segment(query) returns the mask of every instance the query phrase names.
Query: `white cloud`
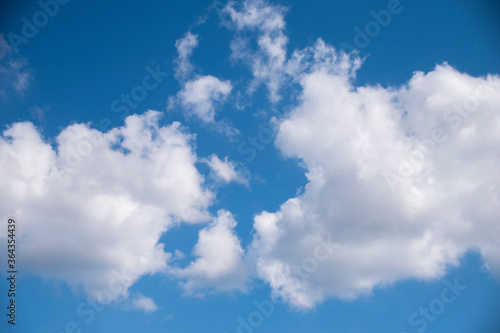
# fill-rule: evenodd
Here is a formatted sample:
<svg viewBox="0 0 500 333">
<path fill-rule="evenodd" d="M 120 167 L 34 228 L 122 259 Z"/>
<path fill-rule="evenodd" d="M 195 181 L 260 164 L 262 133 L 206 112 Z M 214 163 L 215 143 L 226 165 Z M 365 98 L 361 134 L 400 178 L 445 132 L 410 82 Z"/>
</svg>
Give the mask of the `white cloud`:
<svg viewBox="0 0 500 333">
<path fill-rule="evenodd" d="M 159 308 L 151 297 L 147 297 L 139 293 L 137 293 L 132 299 L 132 305 L 133 309 L 141 311 L 148 313 L 156 312 Z"/>
<path fill-rule="evenodd" d="M 231 1 L 224 9 L 227 26 L 236 31 L 231 47 L 233 59 L 243 60 L 252 70 L 254 78 L 249 90 L 264 82 L 267 86 L 271 101 L 279 101 L 282 87 L 297 83 L 302 91 L 298 106 L 282 119 L 276 119 L 279 129 L 275 144 L 285 156 L 298 159 L 305 169 L 308 181 L 304 193 L 285 202 L 276 213 L 263 212 L 255 217 L 255 236 L 245 260 L 255 268 L 257 276 L 269 283 L 275 296 L 282 298 L 295 307 L 308 309 L 330 297 L 353 299 L 372 292 L 373 288 L 389 285 L 404 278 L 433 279 L 443 276 L 450 265 L 457 265 L 461 256 L 467 251 L 476 249 L 482 254 L 493 273 L 500 277 L 500 248 L 495 241 L 500 235 L 500 230 L 495 223 L 499 218 L 500 181 L 495 172 L 499 163 L 498 151 L 500 119 L 498 114 L 500 81 L 498 77 L 475 78 L 458 72 L 444 63 L 427 74 L 416 72 L 408 84 L 401 87 L 353 86 L 353 80 L 363 61 L 357 55 L 338 52 L 320 39 L 312 46 L 296 51 L 287 59 L 287 38 L 285 34 L 284 9 L 260 0 L 245 0 L 240 7 Z M 200 258 L 183 271 L 186 291 L 193 292 L 198 288 L 221 288 L 226 283 L 215 278 L 207 283 L 207 260 L 198 252 Z M 313 257 L 317 246 L 314 240 L 329 234 L 336 246 L 334 251 L 312 271 L 305 273 L 299 270 L 305 259 Z M 255 33 L 257 49 L 252 48 L 248 32 Z"/>
<path fill-rule="evenodd" d="M 266 1 L 262 0 L 245 0 L 241 5 L 241 10 L 235 8 L 236 4 L 234 1 L 228 2 L 224 10 L 230 17 L 237 29 L 242 30 L 246 28 L 256 29 L 260 29 L 264 31 L 280 30 L 284 29 L 286 24 L 283 17 L 284 8 L 279 6 L 271 5 Z"/>
<path fill-rule="evenodd" d="M 279 91 L 286 78 L 285 72 L 288 37 L 284 34 L 285 24 L 283 15 L 285 11 L 283 7 L 271 5 L 263 0 L 245 0 L 239 10 L 234 2 L 229 2 L 226 6 L 223 11 L 229 18 L 229 23 L 225 23 L 239 32 L 248 30 L 257 32 L 257 40 L 258 50 L 253 50 L 248 46 L 249 42 L 248 38 L 238 34 L 231 44 L 232 54 L 233 59 L 240 59 L 248 63 L 252 70 L 255 80 L 250 87 L 251 92 L 260 84 L 265 82 L 269 92 L 269 96 L 272 101 L 279 101 L 281 97 Z"/>
<path fill-rule="evenodd" d="M 191 64 L 190 59 L 194 49 L 198 46 L 199 42 L 198 39 L 198 35 L 195 35 L 188 31 L 183 38 L 177 40 L 175 46 L 176 46 L 178 55 L 174 61 L 176 66 L 175 71 L 175 77 L 177 80 L 184 81 L 190 76 L 194 69 L 194 66 Z"/>
<path fill-rule="evenodd" d="M 0 213 L 15 216 L 20 222 L 20 253 L 27 271 L 67 282 L 70 286 L 79 286 L 95 297 L 121 274 L 124 288 L 111 299 L 127 297 L 127 289 L 142 276 L 165 270 L 181 280 L 187 295 L 209 291 L 245 290 L 251 271 L 271 286 L 273 294 L 295 307 L 308 309 L 328 298 L 353 299 L 406 278 L 434 279 L 442 276 L 469 249 L 480 251 L 494 275 L 500 277 L 500 176 L 498 172 L 500 134 L 500 77 L 492 76 L 477 78 L 460 73 L 445 63 L 428 73 L 415 72 L 411 80 L 401 87 L 353 86 L 353 80 L 362 62 L 356 55 L 340 53 L 320 39 L 314 45 L 294 52 L 287 60 L 284 9 L 260 0 L 245 0 L 240 8 L 232 1 L 223 9 L 231 27 L 237 32 L 231 45 L 233 58 L 249 63 L 255 79 L 250 88 L 266 83 L 271 101 L 280 101 L 280 88 L 293 82 L 301 87 L 300 103 L 282 119 L 274 119 L 279 129 L 275 144 L 286 157 L 297 159 L 304 168 L 308 182 L 303 193 L 284 202 L 277 212 L 262 212 L 254 218 L 255 237 L 245 253 L 235 231 L 236 222 L 230 211 L 220 210 L 217 217 L 211 217 L 207 210 L 214 200 L 214 194 L 204 187 L 204 179 L 194 165 L 199 160 L 193 150 L 193 138 L 177 123 L 160 127 L 158 111 L 127 117 L 125 126 L 103 133 L 78 123 L 63 130 L 54 142 L 46 142 L 32 123 L 15 123 L 0 136 Z M 173 99 L 186 113 L 231 134 L 234 130 L 215 120 L 216 109 L 231 93 L 233 84 L 210 75 L 192 77 L 194 68 L 189 59 L 198 42 L 198 36 L 188 33 L 177 41 L 176 76 L 183 88 Z M 212 221 L 201 230 L 193 253 L 196 258 L 182 269 L 175 262 L 184 258 L 183 252 L 166 253 L 158 241 L 174 224 Z M 205 161 L 220 181 L 249 183 L 234 162 L 212 155 Z M 10 61 L 0 71 L 27 74 L 10 81 L 14 89 L 23 90 L 30 77 L 20 64 Z M 319 262 L 317 258 L 318 241 L 328 235 L 336 248 Z M 158 308 L 152 299 L 137 294 L 132 300 L 135 307 L 149 312 Z M 1 38 L 0 59 L 9 59 L 11 52 Z M 313 258 L 318 266 L 303 273 L 304 261 Z M 246 36 L 249 31 L 256 33 L 255 51 Z M 0 230 L 0 242 L 6 242 L 5 230 Z"/>
<path fill-rule="evenodd" d="M 214 154 L 208 158 L 203 160 L 210 168 L 214 174 L 216 178 L 223 182 L 227 184 L 233 182 L 248 185 L 248 180 L 243 171 L 237 169 L 237 165 L 233 162 L 228 160 L 228 157 L 226 157 L 222 160 Z"/>
<path fill-rule="evenodd" d="M 206 227 L 199 232 L 198 241 L 193 252 L 197 258 L 185 268 L 172 268 L 171 273 L 184 280 L 183 286 L 187 294 L 198 294 L 197 290 L 210 289 L 214 289 L 218 291 L 227 291 L 236 289 L 245 290 L 246 276 L 243 260 L 244 253 L 239 240 L 234 230 L 236 226 L 236 222 L 232 214 L 228 211 L 224 210 L 220 210 L 217 217 Z"/>
<path fill-rule="evenodd" d="M 374 287 L 388 285 L 403 279 L 434 279 L 445 275 L 448 265 L 458 265 L 458 259 L 468 250 L 479 250 L 496 276 L 500 278 L 500 226 L 500 175 L 498 171 L 500 134 L 500 78 L 496 76 L 477 78 L 460 73 L 445 63 L 426 74 L 417 71 L 408 84 L 398 88 L 385 88 L 378 86 L 353 87 L 352 80 L 361 60 L 337 52 L 320 41 L 314 47 L 296 52 L 289 68 L 302 87 L 301 103 L 279 122 L 279 131 L 275 143 L 285 156 L 299 159 L 304 167 L 308 181 L 303 194 L 286 201 L 276 213 L 263 212 L 254 219 L 256 234 L 248 256 L 255 258 L 258 276 L 269 283 L 275 295 L 283 298 L 295 307 L 310 308 L 327 298 L 334 297 L 349 299 L 371 293 Z M 305 257 L 314 255 L 315 244 L 309 240 L 328 235 L 339 247 L 305 279 L 293 270 L 301 265 Z"/>
<path fill-rule="evenodd" d="M 341 77 L 346 80 L 350 80 L 354 78 L 358 69 L 359 69 L 363 61 L 355 54 L 347 54 L 342 52 L 338 52 L 335 48 L 325 43 L 323 39 L 318 38 L 314 45 L 307 47 L 303 49 L 294 51 L 290 58 L 287 62 L 284 71 L 295 81 L 300 83 L 304 76 L 316 72 L 321 71 Z"/>
<path fill-rule="evenodd" d="M 32 79 L 32 71 L 26 67 L 27 63 L 26 59 L 18 57 L 14 55 L 12 49 L 4 38 L 4 36 L 0 33 L 0 78 L 1 76 L 0 85 L 0 96 L 6 98 L 13 88 L 18 93 L 24 92 Z"/>
<path fill-rule="evenodd" d="M 286 8 L 270 4 L 264 0 L 245 0 L 240 7 L 233 2 L 229 2 L 224 9 L 226 16 L 225 25 L 236 31 L 230 46 L 232 51 L 232 59 L 242 61 L 251 68 L 254 78 L 249 87 L 250 94 L 262 83 L 266 84 L 269 94 L 269 98 L 273 103 L 282 100 L 281 92 L 282 88 L 300 79 L 305 73 L 323 68 L 328 71 L 334 71 L 338 74 L 353 76 L 361 64 L 361 59 L 353 58 L 351 54 L 338 53 L 319 38 L 315 45 L 293 52 L 292 56 L 287 59 L 287 50 L 288 38 L 286 34 L 286 23 L 284 19 Z M 252 42 L 249 32 L 253 32 L 258 48 L 251 48 Z"/>
<path fill-rule="evenodd" d="M 183 90 L 178 93 L 178 98 L 182 107 L 185 111 L 187 116 L 195 116 L 204 122 L 209 123 L 215 123 L 215 109 L 217 105 L 225 100 L 232 90 L 232 86 L 230 81 L 222 81 L 217 78 L 210 75 L 205 76 L 200 76 L 187 82 L 184 86 Z"/>
<path fill-rule="evenodd" d="M 159 125 L 160 112 L 150 110 L 145 114 L 126 117 L 125 126 L 102 133 L 83 124 L 71 125 L 63 130 L 52 144 L 43 140 L 38 130 L 30 122 L 16 123 L 4 131 L 0 139 L 0 213 L 4 216 L 15 216 L 18 221 L 19 256 L 23 258 L 23 270 L 49 278 L 62 280 L 75 287 L 81 286 L 91 296 L 98 297 L 116 281 L 116 274 L 120 274 L 124 288 L 107 296 L 108 301 L 127 296 L 127 288 L 142 276 L 165 270 L 171 256 L 158 241 L 161 235 L 174 225 L 182 222 L 195 223 L 211 220 L 207 209 L 215 196 L 204 188 L 204 179 L 194 165 L 198 159 L 193 150 L 193 136 L 187 134 L 177 122 L 164 126 Z M 0 242 L 5 245 L 6 229 L 1 229 Z"/>
<path fill-rule="evenodd" d="M 174 97 L 170 96 L 167 109 L 173 109 L 176 105 L 180 105 L 183 110 L 184 114 L 188 119 L 194 117 L 202 121 L 205 125 L 209 125 L 210 128 L 231 138 L 240 133 L 226 121 L 215 121 L 216 108 L 224 102 L 233 89 L 231 82 L 229 80 L 223 81 L 211 75 L 198 75 L 193 77 L 194 66 L 191 64 L 190 59 L 194 49 L 198 46 L 198 35 L 194 35 L 190 32 L 187 32 L 184 37 L 176 41 L 176 46 L 178 54 L 174 61 L 175 65 L 175 77 L 181 83 L 182 87 L 181 91 Z"/>
</svg>

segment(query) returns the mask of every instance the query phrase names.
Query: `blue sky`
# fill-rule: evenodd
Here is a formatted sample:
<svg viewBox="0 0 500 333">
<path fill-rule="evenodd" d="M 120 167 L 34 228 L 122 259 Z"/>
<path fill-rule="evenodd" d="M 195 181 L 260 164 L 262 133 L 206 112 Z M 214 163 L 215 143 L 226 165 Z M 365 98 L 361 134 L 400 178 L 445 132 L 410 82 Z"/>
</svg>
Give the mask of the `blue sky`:
<svg viewBox="0 0 500 333">
<path fill-rule="evenodd" d="M 405 332 L 497 332 L 500 328 L 500 228 L 500 179 L 498 175 L 500 132 L 500 39 L 499 6 L 493 1 L 428 1 L 424 0 L 344 1 L 170 1 L 161 2 L 45 0 L 3 4 L 0 25 L 0 214 L 5 222 L 0 230 L 2 307 L 7 306 L 7 219 L 16 219 L 16 326 L 9 325 L 4 311 L 1 332 Z"/>
</svg>

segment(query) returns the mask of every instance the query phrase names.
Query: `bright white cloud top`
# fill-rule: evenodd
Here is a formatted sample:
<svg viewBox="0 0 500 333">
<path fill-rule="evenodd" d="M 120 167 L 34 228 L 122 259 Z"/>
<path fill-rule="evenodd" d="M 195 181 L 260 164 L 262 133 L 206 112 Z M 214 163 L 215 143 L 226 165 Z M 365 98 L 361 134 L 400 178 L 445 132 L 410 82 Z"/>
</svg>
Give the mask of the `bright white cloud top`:
<svg viewBox="0 0 500 333">
<path fill-rule="evenodd" d="M 118 272 L 127 280 L 126 287 L 109 301 L 127 297 L 127 288 L 144 275 L 162 272 L 178 280 L 187 294 L 198 295 L 213 291 L 247 291 L 252 280 L 261 279 L 270 285 L 274 297 L 282 298 L 294 308 L 310 309 L 328 298 L 354 299 L 372 292 L 375 287 L 386 286 L 405 279 L 435 279 L 443 276 L 467 250 L 479 251 L 493 274 L 500 279 L 500 172 L 500 76 L 473 77 L 443 63 L 427 73 L 417 72 L 401 87 L 355 86 L 355 76 L 363 61 L 356 53 L 346 54 L 320 39 L 302 50 L 288 51 L 283 9 L 261 0 L 245 0 L 240 7 L 231 2 L 222 10 L 224 26 L 235 35 L 230 46 L 233 59 L 247 65 L 254 78 L 240 91 L 237 85 L 211 75 L 197 75 L 190 58 L 198 44 L 198 35 L 188 33 L 176 43 L 178 55 L 173 66 L 181 87 L 172 106 L 205 124 L 216 124 L 217 109 L 234 93 L 256 92 L 257 86 L 264 83 L 270 103 L 287 103 L 289 112 L 270 121 L 277 131 L 274 145 L 287 158 L 295 159 L 303 168 L 308 181 L 302 193 L 284 202 L 276 212 L 255 211 L 252 242 L 245 249 L 241 244 L 233 214 L 223 208 L 213 217 L 208 211 L 217 198 L 195 164 L 206 163 L 219 182 L 249 185 L 249 178 L 237 163 L 212 155 L 198 158 L 194 146 L 195 136 L 177 122 L 160 126 L 161 112 L 151 111 L 126 118 L 125 126 L 103 133 L 81 123 L 66 127 L 53 142 L 47 141 L 31 123 L 14 123 L 0 137 L 0 211 L 15 215 L 22 222 L 20 230 L 24 263 L 33 273 L 67 282 L 70 286 L 81 286 L 96 298 Z M 182 268 L 158 240 L 173 226 L 183 223 L 206 223 L 199 232 L 191 261 Z M 336 247 L 305 277 L 297 271 L 307 257 L 315 256 L 319 240 L 327 236 Z M 152 299 L 140 295 L 132 300 L 135 307 L 152 312 L 158 308 Z M 281 92 L 291 87 L 298 89 L 298 102 Z"/>
</svg>

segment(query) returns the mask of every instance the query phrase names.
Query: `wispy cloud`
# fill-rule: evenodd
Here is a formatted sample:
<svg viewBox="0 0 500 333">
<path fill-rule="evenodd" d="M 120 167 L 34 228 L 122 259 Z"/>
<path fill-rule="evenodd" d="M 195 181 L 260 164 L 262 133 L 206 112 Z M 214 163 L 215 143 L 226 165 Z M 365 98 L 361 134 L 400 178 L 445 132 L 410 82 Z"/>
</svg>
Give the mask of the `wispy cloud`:
<svg viewBox="0 0 500 333">
<path fill-rule="evenodd" d="M 240 7 L 234 2 L 228 2 L 223 11 L 227 17 L 226 25 L 237 32 L 231 44 L 232 56 L 234 60 L 242 60 L 251 67 L 255 80 L 250 86 L 249 91 L 253 92 L 259 84 L 264 83 L 267 85 L 270 100 L 275 102 L 280 100 L 280 90 L 285 78 L 285 73 L 284 68 L 286 64 L 288 38 L 284 33 L 286 24 L 284 18 L 285 9 L 280 6 L 272 5 L 263 0 L 245 0 Z M 249 47 L 249 38 L 239 32 L 256 31 L 257 35 L 256 39 L 258 47 L 256 50 Z"/>
<path fill-rule="evenodd" d="M 177 56 L 174 60 L 175 68 L 175 78 L 180 81 L 184 81 L 190 76 L 194 69 L 194 67 L 190 60 L 192 54 L 194 49 L 198 46 L 198 35 L 195 35 L 188 31 L 183 38 L 177 40 L 175 44 L 177 51 Z"/>
<path fill-rule="evenodd" d="M 246 176 L 244 171 L 236 165 L 236 163 L 228 160 L 228 157 L 225 157 L 222 161 L 217 155 L 213 154 L 209 158 L 201 160 L 209 166 L 213 173 L 216 178 L 220 181 L 226 184 L 233 182 L 248 185 L 248 179 Z"/>
<path fill-rule="evenodd" d="M 13 89 L 16 93 L 21 94 L 27 89 L 32 78 L 32 71 L 27 66 L 27 60 L 23 58 L 16 56 L 13 51 L 4 38 L 4 36 L 0 34 L 0 96 L 6 99 Z"/>
</svg>

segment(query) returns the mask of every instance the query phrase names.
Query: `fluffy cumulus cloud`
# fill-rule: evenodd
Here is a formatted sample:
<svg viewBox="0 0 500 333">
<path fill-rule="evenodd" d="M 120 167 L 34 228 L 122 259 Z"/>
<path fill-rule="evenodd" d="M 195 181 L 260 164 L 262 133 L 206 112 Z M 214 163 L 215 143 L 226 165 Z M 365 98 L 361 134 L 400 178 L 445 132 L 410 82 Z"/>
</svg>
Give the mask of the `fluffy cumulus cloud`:
<svg viewBox="0 0 500 333">
<path fill-rule="evenodd" d="M 244 171 L 239 168 L 236 163 L 228 160 L 228 157 L 225 157 L 222 161 L 217 155 L 213 154 L 213 155 L 203 161 L 210 167 L 215 177 L 215 178 L 226 184 L 233 182 L 248 185 L 248 180 L 246 176 Z"/>
<path fill-rule="evenodd" d="M 185 268 L 172 268 L 171 270 L 174 275 L 184 280 L 183 287 L 188 294 L 196 294 L 197 290 L 210 289 L 214 289 L 220 291 L 225 291 L 238 289 L 245 290 L 247 276 L 243 259 L 244 252 L 241 246 L 240 241 L 235 233 L 236 222 L 232 214 L 225 210 L 220 210 L 217 217 L 205 228 L 199 231 L 198 241 L 194 248 L 193 253 L 197 258 Z"/>
<path fill-rule="evenodd" d="M 299 57 L 296 68 L 302 92 L 299 105 L 279 121 L 279 129 L 275 144 L 285 156 L 298 159 L 305 170 L 308 181 L 304 193 L 283 203 L 278 212 L 263 212 L 255 218 L 256 235 L 250 251 L 255 258 L 259 276 L 270 284 L 275 295 L 300 308 L 309 308 L 329 297 L 348 299 L 371 293 L 374 287 L 387 285 L 407 278 L 430 279 L 442 277 L 450 265 L 456 265 L 461 255 L 470 250 L 480 251 L 493 273 L 500 277 L 500 247 L 497 240 L 500 235 L 500 177 L 498 173 L 500 133 L 500 80 L 499 76 L 473 77 L 459 72 L 446 64 L 439 65 L 429 73 L 416 72 L 408 83 L 400 87 L 386 88 L 379 86 L 353 86 L 352 79 L 360 60 L 340 53 L 319 41 L 314 49 L 302 52 L 328 56 Z M 318 243 L 310 240 L 327 235 L 336 246 L 329 256 L 312 265 L 304 258 L 313 257 Z"/>
<path fill-rule="evenodd" d="M 90 296 L 99 297 L 105 290 L 107 301 L 126 296 L 128 287 L 141 276 L 164 270 L 171 255 L 165 252 L 158 238 L 173 225 L 180 223 L 196 223 L 211 220 L 207 209 L 215 196 L 203 187 L 204 179 L 195 166 L 197 157 L 192 148 L 193 137 L 185 132 L 178 122 L 163 126 L 159 125 L 160 112 L 150 111 L 140 116 L 134 115 L 126 118 L 125 125 L 104 133 L 82 124 L 71 125 L 63 130 L 53 142 L 45 142 L 38 129 L 28 122 L 12 124 L 0 137 L 0 210 L 5 216 L 12 215 L 17 218 L 19 226 L 18 235 L 20 256 L 25 270 L 45 277 L 63 280 L 72 286 L 81 286 Z M 0 237 L 4 242 L 7 234 L 2 229 Z M 122 284 L 122 288 L 110 286 Z"/>
<path fill-rule="evenodd" d="M 299 308 L 310 308 L 329 297 L 352 299 L 372 292 L 375 287 L 386 286 L 403 279 L 435 279 L 445 274 L 448 266 L 458 264 L 460 257 L 468 250 L 479 251 L 494 274 L 500 278 L 500 247 L 496 241 L 500 235 L 498 223 L 500 212 L 500 179 L 498 175 L 500 132 L 500 80 L 499 76 L 474 77 L 461 73 L 444 63 L 428 73 L 416 72 L 408 83 L 399 87 L 355 86 L 353 80 L 363 61 L 356 55 L 339 52 L 319 38 L 315 44 L 287 55 L 284 14 L 285 10 L 262 0 L 246 0 L 241 3 L 230 2 L 224 7 L 225 25 L 236 32 L 231 45 L 233 59 L 241 60 L 251 68 L 254 78 L 250 91 L 262 82 L 267 85 L 271 102 L 280 100 L 280 88 L 291 85 L 298 85 L 300 96 L 298 105 L 280 119 L 275 119 L 278 129 L 275 144 L 285 156 L 296 159 L 304 167 L 308 182 L 303 193 L 283 203 L 278 211 L 259 213 L 254 220 L 255 237 L 248 249 L 247 259 L 256 269 L 257 276 L 270 284 L 274 295 Z M 327 256 L 321 255 L 318 246 L 322 246 Z"/>
<path fill-rule="evenodd" d="M 271 103 L 286 97 L 279 92 L 286 86 L 294 88 L 301 95 L 284 109 L 291 111 L 273 122 L 278 127 L 275 144 L 285 157 L 296 159 L 308 178 L 304 191 L 283 203 L 276 212 L 259 212 L 255 217 L 252 243 L 244 250 L 235 231 L 236 221 L 232 213 L 221 209 L 215 218 L 207 212 L 215 196 L 204 187 L 204 180 L 194 163 L 204 161 L 220 181 L 248 183 L 235 163 L 214 155 L 200 160 L 192 150 L 193 138 L 177 123 L 160 127 L 158 111 L 128 117 L 124 126 L 103 133 L 79 123 L 65 128 L 54 142 L 46 142 L 31 123 L 12 124 L 0 138 L 0 211 L 19 219 L 20 252 L 26 269 L 46 277 L 60 278 L 94 295 L 117 279 L 126 287 L 112 297 L 125 297 L 129 286 L 143 275 L 164 270 L 180 280 L 187 294 L 198 294 L 202 291 L 245 290 L 249 279 L 257 277 L 270 285 L 274 296 L 281 298 L 296 308 L 309 309 L 328 298 L 353 299 L 405 279 L 435 279 L 443 276 L 469 250 L 479 251 L 492 273 L 500 279 L 500 172 L 500 76 L 471 77 L 443 63 L 427 73 L 415 72 L 407 83 L 398 87 L 357 86 L 352 82 L 363 61 L 355 54 L 340 52 L 320 39 L 314 45 L 287 54 L 284 9 L 261 0 L 245 0 L 239 4 L 230 2 L 222 9 L 224 24 L 235 32 L 231 55 L 249 66 L 253 74 L 250 92 L 260 84 L 267 85 Z M 174 99 L 188 117 L 200 119 L 204 124 L 216 124 L 216 109 L 232 93 L 233 84 L 210 75 L 196 75 L 189 59 L 199 39 L 190 32 L 177 42 L 176 76 L 182 87 Z M 194 261 L 180 268 L 181 253 L 167 254 L 158 240 L 173 224 L 205 222 L 193 251 Z M 134 299 L 136 308 L 154 312 L 156 306 L 150 298 L 139 296 Z M 0 58 L 8 57 L 10 51 L 0 45 Z M 0 230 L 0 240 L 6 238 L 5 230 Z"/>
<path fill-rule="evenodd" d="M 232 89 L 232 84 L 228 81 L 222 81 L 215 77 L 210 75 L 200 76 L 187 82 L 182 90 L 178 94 L 179 101 L 188 116 L 194 116 L 206 123 L 215 123 L 215 110 L 218 104 L 224 101 L 230 93 Z"/>
<path fill-rule="evenodd" d="M 1 33 L 0 36 L 0 97 L 7 98 L 9 93 L 13 90 L 18 93 L 24 92 L 27 88 L 32 78 L 32 74 L 31 70 L 27 68 L 27 63 L 26 59 L 15 56 L 12 49 Z"/>
</svg>

